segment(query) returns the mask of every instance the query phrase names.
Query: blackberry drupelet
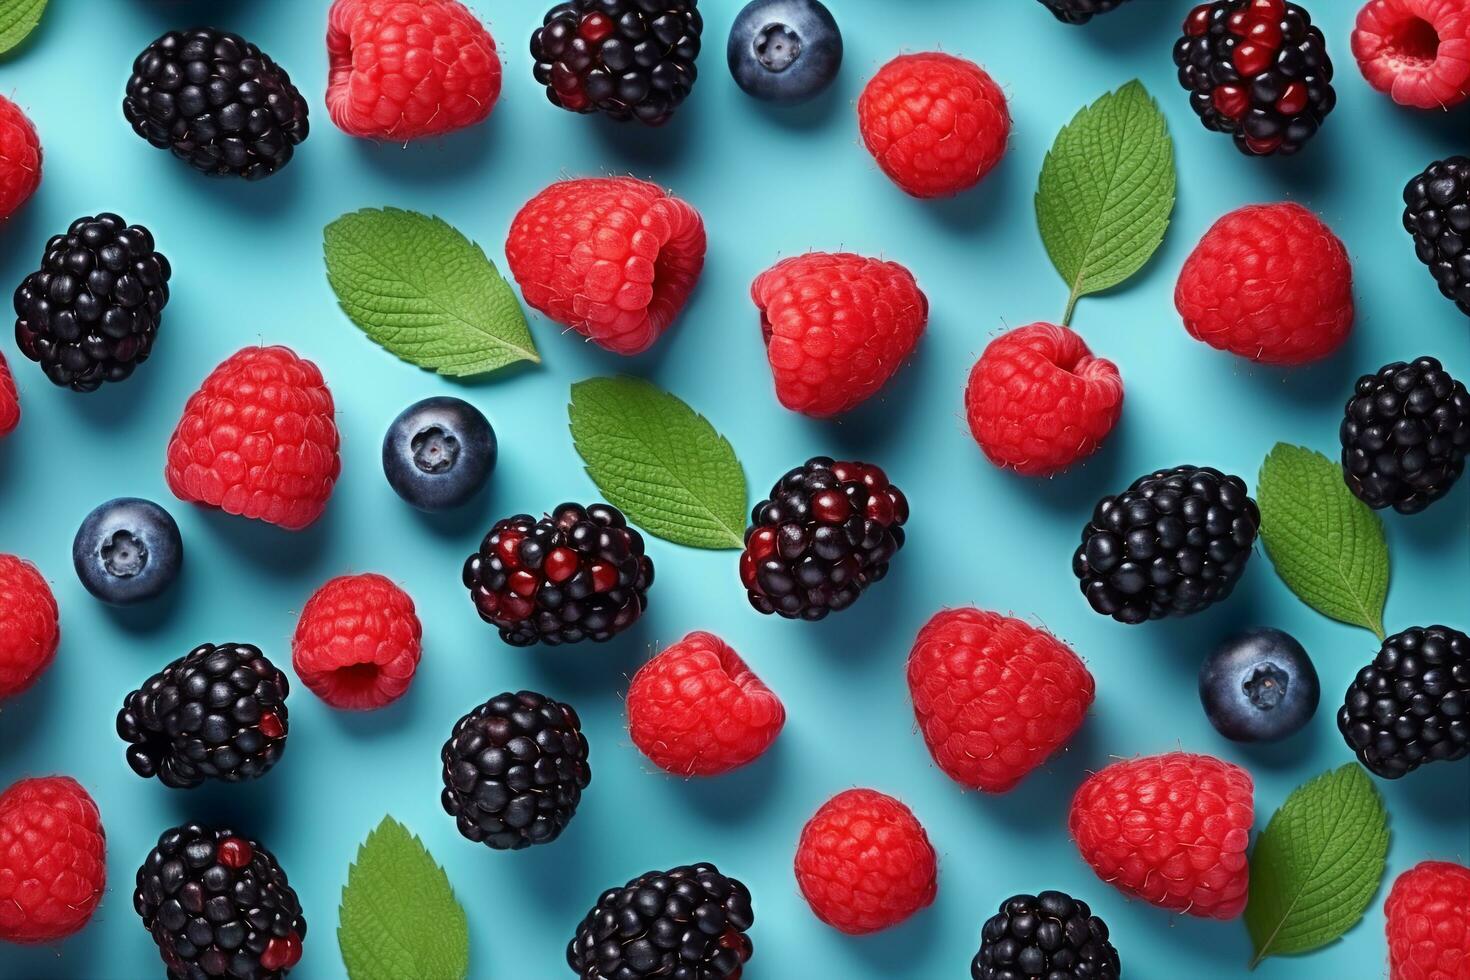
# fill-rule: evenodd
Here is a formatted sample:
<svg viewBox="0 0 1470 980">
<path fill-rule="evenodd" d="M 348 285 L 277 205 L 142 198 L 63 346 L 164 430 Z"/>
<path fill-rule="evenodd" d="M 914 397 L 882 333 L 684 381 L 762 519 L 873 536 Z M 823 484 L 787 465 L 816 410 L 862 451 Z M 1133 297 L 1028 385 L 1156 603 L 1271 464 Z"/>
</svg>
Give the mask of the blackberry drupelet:
<svg viewBox="0 0 1470 980">
<path fill-rule="evenodd" d="M 579 926 L 567 949 L 567 965 L 583 980 L 640 980 L 663 977 L 672 980 L 738 980 L 754 949 L 746 933 L 754 921 L 750 892 L 739 880 L 725 876 L 712 864 L 698 864 L 642 874 L 622 887 L 606 890 Z"/>
<path fill-rule="evenodd" d="M 75 220 L 65 234 L 51 237 L 45 248 L 40 268 L 24 279 L 14 294 L 16 342 L 23 354 L 40 365 L 52 383 L 78 391 L 94 391 L 104 382 L 125 380 L 150 354 L 169 295 L 170 263 L 156 248 L 153 237 L 145 227 L 128 224 L 116 214 L 104 213 Z"/>
<path fill-rule="evenodd" d="M 1060 21 L 1075 25 L 1085 24 L 1094 16 L 1110 12 L 1123 4 L 1127 0 L 1040 0 Z"/>
<path fill-rule="evenodd" d="M 171 979 L 187 980 L 221 977 L 237 980 L 281 980 L 300 960 L 307 927 L 298 898 L 273 854 L 257 842 L 227 829 L 216 829 L 191 823 L 164 832 L 137 872 L 133 904 L 158 947 Z"/>
<path fill-rule="evenodd" d="M 156 776 L 168 787 L 193 788 L 207 779 L 235 782 L 259 777 L 276 764 L 284 750 L 288 731 L 288 715 L 285 700 L 289 687 L 286 676 L 251 644 L 205 644 L 169 664 L 127 696 L 115 722 L 119 736 L 128 743 L 127 760 L 135 772 L 146 779 Z"/>
<path fill-rule="evenodd" d="M 210 176 L 238 176 L 251 181 L 271 175 L 291 161 L 295 146 L 308 137 L 308 105 L 283 69 L 239 34 L 208 28 L 166 32 L 137 55 L 127 86 L 122 111 L 136 133 L 157 148 L 167 149 L 194 168 Z"/>
<path fill-rule="evenodd" d="M 1190 92 L 1191 106 L 1207 128 L 1232 135 L 1238 148 L 1247 155 L 1294 154 L 1315 134 L 1337 101 L 1331 82 L 1333 71 L 1323 34 L 1303 7 L 1285 0 L 1216 0 L 1196 6 L 1185 19 L 1183 36 L 1176 42 L 1173 55 L 1181 85 Z"/>
<path fill-rule="evenodd" d="M 1373 661 L 1359 671 L 1347 690 L 1344 704 L 1338 713 L 1338 726 L 1348 744 L 1365 767 L 1383 778 L 1397 779 L 1430 762 L 1459 760 L 1470 754 L 1470 636 L 1457 629 L 1438 625 L 1411 628 L 1387 638 Z"/>
<path fill-rule="evenodd" d="M 1454 301 L 1463 313 L 1470 316 L 1470 248 L 1466 248 L 1470 235 L 1470 157 L 1454 156 L 1434 163 L 1408 182 L 1404 191 L 1405 209 L 1403 215 L 1404 228 L 1413 236 L 1417 257 L 1428 267 L 1444 296 Z"/>
<path fill-rule="evenodd" d="M 1470 449 L 1470 394 L 1463 383 L 1448 375 L 1436 358 L 1425 356 L 1408 363 L 1394 362 L 1358 379 L 1339 430 L 1344 478 L 1350 490 L 1373 509 L 1391 507 L 1403 514 L 1415 514 L 1445 495 L 1464 471 L 1466 454 Z"/>
<path fill-rule="evenodd" d="M 860 462 L 839 462 L 827 457 L 816 457 L 785 474 L 771 490 L 770 497 L 755 506 L 739 564 L 740 577 L 752 605 L 761 613 L 814 621 L 850 606 L 873 583 L 886 576 L 890 560 L 905 542 L 903 526 L 909 515 L 906 497 L 877 466 Z"/>
<path fill-rule="evenodd" d="M 515 646 L 607 640 L 631 626 L 647 607 L 646 593 L 654 578 L 654 565 L 644 553 L 644 540 L 618 509 L 602 502 L 588 507 L 566 502 L 541 521 L 523 513 L 497 522 L 465 564 L 462 578 L 483 620 L 497 626 L 504 641 Z"/>
<path fill-rule="evenodd" d="M 1073 556 L 1073 570 L 1092 609 L 1123 623 L 1135 624 L 1168 616 L 1192 614 L 1228 597 L 1244 570 L 1259 528 L 1260 513 L 1243 480 L 1211 468 L 1186 465 L 1141 476 L 1123 493 L 1102 498 L 1081 534 L 1081 543 Z"/>
<path fill-rule="evenodd" d="M 1002 903 L 998 912 L 983 924 L 981 946 L 971 965 L 972 980 L 1118 980 L 1122 972 L 1118 953 L 1109 940 L 1109 930 L 1101 918 L 1093 915 L 1087 903 L 1051 889 L 1036 895 L 1015 895 Z"/>
<path fill-rule="evenodd" d="M 695 0 L 569 0 L 552 7 L 532 37 L 530 47 L 535 62 L 534 74 L 555 106 L 581 113 L 600 111 L 619 121 L 634 120 L 653 126 L 665 124 L 692 89 L 697 76 L 695 61 L 700 50 L 703 23 Z"/>
<path fill-rule="evenodd" d="M 445 811 L 455 818 L 461 835 L 495 849 L 518 849 L 555 840 L 570 821 L 591 778 L 587 743 L 574 708 L 536 692 L 501 693 L 460 718 L 442 749 L 444 789 L 440 798 Z"/>
</svg>

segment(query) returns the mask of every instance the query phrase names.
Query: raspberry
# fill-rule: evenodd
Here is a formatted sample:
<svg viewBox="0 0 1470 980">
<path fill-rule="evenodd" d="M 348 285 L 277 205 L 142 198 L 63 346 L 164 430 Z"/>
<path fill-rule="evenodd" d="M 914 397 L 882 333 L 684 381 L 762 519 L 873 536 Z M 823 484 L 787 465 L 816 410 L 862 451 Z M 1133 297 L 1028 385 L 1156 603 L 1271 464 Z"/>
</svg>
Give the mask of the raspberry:
<svg viewBox="0 0 1470 980">
<path fill-rule="evenodd" d="M 284 347 L 246 347 L 221 363 L 189 400 L 168 445 L 165 474 L 168 485 L 178 498 L 295 530 L 308 526 L 322 514 L 340 471 L 339 444 L 332 397 L 316 365 Z"/>
<path fill-rule="evenodd" d="M 4 357 L 0 355 L 0 438 L 15 429 L 19 422 L 21 413 L 17 388 Z"/>
<path fill-rule="evenodd" d="M 1389 954 L 1389 980 L 1462 980 L 1470 975 L 1470 868 L 1443 861 L 1425 861 L 1398 876 L 1385 903 L 1386 931 Z"/>
<path fill-rule="evenodd" d="M 372 573 L 334 578 L 317 590 L 306 603 L 297 625 L 292 644 L 293 665 L 302 682 L 331 707 L 348 710 L 367 710 L 385 706 L 404 694 L 412 680 L 421 656 L 421 625 L 410 597 L 386 577 Z"/>
<path fill-rule="evenodd" d="M 902 801 L 870 789 L 852 789 L 839 794 L 824 804 L 802 829 L 795 859 L 795 871 L 800 890 L 818 918 L 842 932 L 854 935 L 876 932 L 897 924 L 933 902 L 937 888 L 937 857 L 922 826 Z"/>
<path fill-rule="evenodd" d="M 42 175 L 42 148 L 32 122 L 14 102 L 0 95 L 0 219 L 6 218 L 14 213 L 29 199 L 39 186 Z"/>
<path fill-rule="evenodd" d="M 694 288 L 704 264 L 706 239 L 703 222 L 697 210 L 652 184 L 631 178 L 585 178 L 555 182 L 530 200 L 514 218 L 506 245 L 507 261 L 527 303 L 557 323 L 570 327 L 608 350 L 625 355 L 637 354 L 651 347 L 680 313 Z"/>
<path fill-rule="evenodd" d="M 85 926 L 101 900 L 105 884 L 105 833 L 97 806 L 85 789 L 70 777 L 54 776 L 19 780 L 0 795 L 0 940 L 24 944 L 50 943 L 72 935 Z"/>
<path fill-rule="evenodd" d="M 1320 359 L 1335 351 L 1346 339 L 1353 323 L 1352 272 L 1346 249 L 1330 228 L 1304 207 L 1292 202 L 1242 207 L 1221 217 L 1206 233 L 1183 265 L 1174 298 L 1189 335 L 1219 349 L 1262 363 L 1292 366 Z"/>
<path fill-rule="evenodd" d="M 965 393 L 966 413 L 973 436 L 991 463 L 1030 476 L 1048 476 L 1095 452 L 1121 415 L 1124 388 L 1114 362 L 1093 356 L 1085 342 L 1073 330 L 1044 323 L 1037 323 L 1010 330 L 991 342 L 972 369 Z"/>
<path fill-rule="evenodd" d="M 1209 756 L 1178 752 L 1117 762 L 1088 777 L 1072 800 L 1069 829 L 1082 855 L 1099 877 L 1126 894 L 1175 912 L 1216 919 L 1234 919 L 1246 906 L 1249 873 L 1246 851 L 1253 819 L 1253 782 L 1242 768 Z"/>
<path fill-rule="evenodd" d="M 58 608 L 48 584 L 33 564 L 13 555 L 0 554 L 0 699 L 16 695 L 30 687 L 53 661 L 59 644 Z"/>
<path fill-rule="evenodd" d="M 707 632 L 693 632 L 643 665 L 632 679 L 627 696 L 630 737 L 639 750 L 662 769 L 683 776 L 716 775 L 750 763 L 769 747 L 784 726 L 785 712 L 780 701 L 723 640 Z"/>
<path fill-rule="evenodd" d="M 1389 94 L 1396 104 L 1423 109 L 1447 109 L 1470 98 L 1470 8 L 1461 0 L 1370 0 L 1359 12 L 1351 38 L 1352 50 L 1364 77 L 1374 89 Z"/>
<path fill-rule="evenodd" d="M 908 661 L 907 678 L 918 724 L 935 762 L 948 776 L 965 786 L 993 793 L 1008 791 L 1070 739 L 1080 727 L 1094 697 L 1094 679 L 1074 652 L 1052 635 L 1013 618 L 971 607 L 940 611 L 920 630 Z"/>
<path fill-rule="evenodd" d="M 859 125 L 863 141 L 884 172 L 898 187 L 915 198 L 952 196 L 977 184 L 1000 160 L 1005 151 L 1011 124 L 1005 96 L 999 85 L 977 64 L 948 54 L 933 52 L 898 56 L 882 67 L 866 85 L 858 101 Z"/>
<path fill-rule="evenodd" d="M 913 350 L 927 322 L 928 302 L 908 270 L 896 263 L 849 254 L 815 252 L 783 260 L 756 277 L 750 293 L 761 314 L 761 326 L 778 398 L 784 407 L 819 419 L 844 413 L 872 396 L 890 379 Z"/>
<path fill-rule="evenodd" d="M 326 97 L 329 114 L 339 129 L 351 136 L 380 140 L 403 141 L 445 134 L 480 122 L 489 116 L 500 94 L 502 71 L 494 40 L 473 13 L 456 0 L 335 0 L 328 14 L 329 81 Z"/>
</svg>

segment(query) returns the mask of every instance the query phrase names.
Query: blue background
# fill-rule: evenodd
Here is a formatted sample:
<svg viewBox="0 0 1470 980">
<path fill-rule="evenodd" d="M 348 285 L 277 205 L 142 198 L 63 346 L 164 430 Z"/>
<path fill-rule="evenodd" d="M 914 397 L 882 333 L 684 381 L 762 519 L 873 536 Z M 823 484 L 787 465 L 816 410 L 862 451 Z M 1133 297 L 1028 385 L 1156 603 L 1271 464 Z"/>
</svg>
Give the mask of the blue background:
<svg viewBox="0 0 1470 980">
<path fill-rule="evenodd" d="M 652 133 L 553 110 L 533 80 L 526 45 L 541 3 L 479 0 L 506 61 L 505 92 L 485 125 L 408 148 L 350 140 L 330 125 L 324 106 L 326 2 L 54 2 L 35 38 L 0 67 L 0 87 L 35 119 L 47 153 L 40 194 L 0 231 L 0 280 L 7 288 L 35 266 L 46 237 L 103 208 L 149 226 L 176 269 L 159 346 L 133 380 L 85 397 L 52 387 L 7 339 L 0 344 L 21 386 L 24 421 L 0 446 L 0 549 L 33 559 L 55 585 L 64 644 L 42 682 L 0 709 L 0 786 L 26 775 L 70 773 L 95 794 L 109 832 L 109 889 L 89 929 L 53 948 L 0 948 L 0 975 L 108 979 L 159 975 L 157 953 L 129 905 L 134 871 L 162 829 L 190 818 L 229 822 L 267 842 L 286 867 L 310 920 L 300 977 L 342 976 L 334 934 L 339 892 L 358 843 L 387 811 L 417 831 L 447 870 L 470 918 L 474 977 L 563 977 L 563 945 L 598 892 L 649 868 L 708 859 L 751 886 L 758 911 L 749 978 L 965 978 L 982 920 L 1010 893 L 1056 887 L 1084 896 L 1109 923 L 1130 978 L 1241 977 L 1250 949 L 1244 926 L 1176 916 L 1124 898 L 1086 868 L 1064 832 L 1068 800 L 1085 773 L 1118 758 L 1181 748 L 1215 753 L 1248 767 L 1257 781 L 1258 830 L 1297 783 L 1350 759 L 1332 719 L 1342 689 L 1377 647 L 1369 633 L 1325 620 L 1293 598 L 1258 553 L 1232 600 L 1200 616 L 1128 629 L 1090 613 L 1068 569 L 1077 533 L 1098 497 L 1157 467 L 1192 461 L 1253 477 L 1277 439 L 1335 452 L 1338 415 L 1354 378 L 1388 361 L 1432 352 L 1462 379 L 1470 376 L 1466 320 L 1437 292 L 1399 224 L 1401 186 L 1426 163 L 1466 147 L 1467 111 L 1426 115 L 1400 109 L 1362 82 L 1347 47 L 1354 2 L 1313 3 L 1338 66 L 1339 106 L 1320 136 L 1296 159 L 1249 160 L 1199 126 L 1175 80 L 1169 52 L 1188 2 L 1138 0 L 1082 29 L 1063 26 L 1032 0 L 830 0 L 848 45 L 842 77 L 816 105 L 780 110 L 748 100 L 727 76 L 722 51 L 737 0 L 708 0 L 703 78 L 671 126 Z M 650 539 L 658 574 L 648 616 L 614 643 L 555 651 L 507 649 L 478 618 L 459 585 L 460 563 L 497 516 L 597 496 L 570 443 L 564 406 L 571 381 L 616 371 L 643 374 L 686 398 L 734 442 L 757 497 L 783 470 L 818 452 L 880 461 L 912 500 L 911 536 L 887 580 L 850 611 L 816 626 L 759 617 L 748 606 L 735 574 L 736 553 L 693 551 Z M 682 320 L 649 355 L 623 360 L 532 318 L 545 364 L 470 383 L 449 382 L 399 362 L 367 341 L 338 310 L 322 269 L 321 227 L 346 210 L 386 204 L 440 214 L 501 260 L 503 236 L 517 207 L 558 176 L 630 173 L 665 184 L 702 210 L 711 236 L 706 272 Z M 1077 108 L 1138 75 L 1161 102 L 1177 145 L 1180 199 L 1164 247 L 1133 283 L 1080 304 L 1075 325 L 1125 376 L 1127 411 L 1102 453 L 1050 482 L 1013 477 L 986 464 L 963 423 L 960 392 L 974 358 L 1002 328 L 1060 316 L 1066 296 L 1036 233 L 1031 198 L 1045 149 Z M 112 721 L 126 691 L 201 641 L 253 641 L 285 668 L 297 610 L 327 577 L 369 569 L 391 575 L 413 595 L 426 628 L 423 664 L 406 698 L 365 716 L 334 712 L 296 685 L 288 753 L 269 777 L 247 785 L 176 792 L 129 772 Z M 1071 642 L 1098 678 L 1098 702 L 1070 749 L 1005 797 L 963 792 L 934 767 L 914 727 L 902 669 L 915 631 L 938 608 L 969 603 L 1016 613 Z M 320 364 L 336 398 L 344 471 L 324 520 L 299 535 L 178 504 L 161 480 L 165 444 L 185 400 L 212 366 L 245 344 L 284 343 Z M 1327 362 L 1290 372 L 1260 367 L 1193 342 L 1180 326 L 1170 295 L 1183 258 L 1212 220 L 1242 203 L 1301 200 L 1343 237 L 1354 261 L 1359 309 L 1353 341 Z M 931 325 L 912 362 L 878 399 L 839 422 L 818 423 L 783 411 L 774 399 L 747 284 L 780 256 L 840 247 L 893 258 L 911 267 L 932 303 Z M 311 103 L 313 132 L 286 171 L 258 185 L 206 180 L 134 137 L 119 111 L 132 57 L 159 32 L 199 21 L 240 31 L 287 67 Z M 527 686 L 574 703 L 591 743 L 594 780 L 571 827 L 554 846 L 501 854 L 464 841 L 439 806 L 439 748 L 456 718 L 487 696 Z M 1006 88 L 1015 122 L 1007 157 L 979 188 L 952 201 L 916 202 L 896 191 L 860 146 L 852 105 L 866 78 L 894 53 L 940 47 L 980 61 Z M 723 634 L 786 702 L 790 722 L 770 754 L 726 778 L 685 783 L 656 773 L 627 741 L 621 702 L 627 678 L 650 652 L 696 628 Z M 827 797 L 854 784 L 881 788 L 912 805 L 941 856 L 936 905 L 879 937 L 848 939 L 818 923 L 798 895 L 789 864 L 801 824 Z M 1206 723 L 1194 692 L 1197 663 L 1228 629 L 1276 624 L 1302 639 L 1323 678 L 1324 704 L 1305 733 L 1256 750 L 1225 742 Z M 400 503 L 381 476 L 378 448 L 386 424 L 409 401 L 444 392 L 471 398 L 495 423 L 503 457 L 486 498 L 461 512 L 426 518 Z M 117 494 L 163 501 L 180 522 L 189 559 L 181 582 L 156 605 L 118 612 L 91 600 L 71 573 L 69 540 L 89 508 Z M 1466 628 L 1468 480 L 1423 516 L 1384 518 L 1394 562 L 1389 629 L 1441 621 Z M 1391 876 L 1428 857 L 1467 860 L 1470 762 L 1378 784 L 1392 813 Z M 1387 885 L 1345 940 L 1305 958 L 1268 960 L 1258 977 L 1376 977 L 1385 972 L 1381 906 Z"/>
</svg>

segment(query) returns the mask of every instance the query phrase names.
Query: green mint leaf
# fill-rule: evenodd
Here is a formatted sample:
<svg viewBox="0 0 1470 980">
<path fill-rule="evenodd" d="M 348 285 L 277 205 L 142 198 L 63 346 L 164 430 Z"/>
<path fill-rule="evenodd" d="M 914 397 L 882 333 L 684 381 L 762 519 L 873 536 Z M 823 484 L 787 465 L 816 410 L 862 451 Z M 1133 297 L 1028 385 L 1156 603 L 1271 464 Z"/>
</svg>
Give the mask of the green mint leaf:
<svg viewBox="0 0 1470 980">
<path fill-rule="evenodd" d="M 328 278 L 346 315 L 374 341 L 402 359 L 444 375 L 460 377 L 490 372 L 521 360 L 540 361 L 519 300 L 480 248 L 439 218 L 392 208 L 362 210 L 344 215 L 325 227 L 324 244 Z"/>
<path fill-rule="evenodd" d="M 1121 284 L 1143 266 L 1162 242 L 1174 206 L 1176 182 L 1173 147 L 1164 117 L 1142 84 L 1135 79 L 1080 111 L 1059 134 L 1044 162 L 1034 203 L 1045 248 L 1070 291 L 1064 323 L 1069 323 L 1078 298 Z"/>
<path fill-rule="evenodd" d="M 721 549 L 742 548 L 748 493 L 742 467 L 728 441 L 680 399 L 643 380 L 621 377 L 591 379 L 572 385 L 569 409 L 571 433 L 589 474 L 611 503 L 623 510 L 631 521 L 660 538 L 696 548 Z"/>
<path fill-rule="evenodd" d="M 1352 928 L 1363 916 L 1384 875 L 1389 837 L 1386 811 L 1376 790 L 1360 765 L 1353 762 L 1315 778 L 1293 791 L 1258 839 L 1250 863 L 1250 886 L 1245 921 L 1254 945 L 1252 968 L 1268 956 L 1307 952 L 1330 943 Z"/>
<path fill-rule="evenodd" d="M 13 50 L 25 40 L 38 25 L 47 4 L 47 0 L 0 0 L 0 54 L 5 54 Z"/>
<path fill-rule="evenodd" d="M 388 815 L 358 849 L 356 861 L 350 868 L 339 911 L 338 942 L 350 980 L 463 980 L 469 974 L 469 941 L 466 917 L 443 871 L 416 836 Z"/>
<path fill-rule="evenodd" d="M 1346 487 L 1338 464 L 1309 449 L 1278 443 L 1265 459 L 1258 478 L 1257 497 L 1262 516 L 1261 536 L 1267 554 L 1283 581 L 1305 603 L 1330 618 L 1369 629 L 1383 639 L 1383 613 L 1389 582 L 1389 555 L 1379 518 Z"/>
</svg>

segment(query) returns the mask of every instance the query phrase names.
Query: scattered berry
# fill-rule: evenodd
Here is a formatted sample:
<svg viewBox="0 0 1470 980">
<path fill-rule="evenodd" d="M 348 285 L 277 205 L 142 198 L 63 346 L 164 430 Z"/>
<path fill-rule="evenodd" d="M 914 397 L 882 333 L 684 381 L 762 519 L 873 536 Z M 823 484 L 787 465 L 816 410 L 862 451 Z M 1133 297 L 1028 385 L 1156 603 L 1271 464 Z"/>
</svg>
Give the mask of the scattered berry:
<svg viewBox="0 0 1470 980">
<path fill-rule="evenodd" d="M 105 833 L 96 804 L 84 788 L 71 778 L 55 776 L 20 780 L 0 794 L 0 941 L 23 944 L 54 943 L 79 931 L 86 925 L 101 900 L 105 885 Z"/>
<path fill-rule="evenodd" d="M 707 632 L 693 632 L 643 665 L 632 679 L 627 697 L 630 738 L 642 753 L 662 769 L 684 777 L 718 775 L 749 763 L 766 751 L 782 729 L 786 717 L 782 703 L 723 640 Z"/>
<path fill-rule="evenodd" d="M 1470 8 L 1457 0 L 1370 0 L 1359 12 L 1351 38 L 1352 50 L 1363 76 L 1373 88 L 1390 95 L 1396 104 L 1423 109 L 1448 109 L 1470 97 Z"/>
<path fill-rule="evenodd" d="M 410 596 L 388 579 L 375 573 L 337 577 L 324 584 L 310 597 L 302 611 L 292 642 L 292 664 L 305 686 L 332 707 L 347 710 L 367 710 L 385 706 L 405 694 L 420 661 L 422 628 Z"/>
<path fill-rule="evenodd" d="M 58 608 L 48 584 L 33 564 L 13 555 L 0 554 L 0 699 L 11 697 L 28 689 L 54 660 L 60 638 Z"/>
<path fill-rule="evenodd" d="M 1102 919 L 1092 914 L 1088 904 L 1054 889 L 1036 895 L 1018 894 L 1001 903 L 999 912 L 983 924 L 981 946 L 971 965 L 972 980 L 1119 980 L 1122 971 L 1118 954 L 1109 939 L 1109 931 Z"/>
<path fill-rule="evenodd" d="M 118 734 L 128 745 L 126 756 L 131 769 L 144 778 L 158 777 L 164 785 L 175 788 L 192 788 L 211 778 L 230 783 L 260 777 L 277 763 L 286 745 L 288 715 L 285 701 L 289 688 L 287 678 L 252 644 L 204 644 L 175 660 L 127 696 L 115 722 Z"/>
<path fill-rule="evenodd" d="M 121 605 L 136 603 L 154 598 L 166 590 L 178 576 L 183 562 L 183 545 L 177 524 L 168 512 L 154 502 L 138 498 L 126 497 L 107 501 L 90 512 L 77 531 L 72 544 L 72 560 L 79 580 L 92 595 L 104 602 Z"/>
<path fill-rule="evenodd" d="M 883 171 L 902 191 L 920 199 L 951 196 L 976 185 L 1002 159 L 1012 125 L 1002 88 L 977 64 L 945 53 L 933 52 L 898 56 L 883 66 L 865 87 L 858 101 L 859 126 L 864 143 Z"/>
<path fill-rule="evenodd" d="M 1072 800 L 1069 830 L 1083 857 L 1101 879 L 1128 895 L 1175 912 L 1216 919 L 1234 919 L 1243 911 L 1247 898 L 1249 872 L 1246 851 L 1254 816 L 1252 779 L 1245 769 L 1209 756 L 1176 752 L 1163 755 L 1116 762 L 1087 778 Z"/>
<path fill-rule="evenodd" d="M 339 443 L 332 397 L 316 365 L 284 347 L 246 347 L 218 365 L 189 400 L 168 445 L 165 477 L 177 498 L 298 531 L 312 523 L 323 513 L 340 470 Z"/>
<path fill-rule="evenodd" d="M 1397 877 L 1385 902 L 1386 932 L 1389 954 L 1389 980 L 1461 980 L 1470 975 L 1470 868 L 1449 862 L 1424 861 Z"/>
<path fill-rule="evenodd" d="M 817 918 L 842 932 L 854 935 L 876 932 L 898 924 L 932 903 L 937 891 L 937 857 L 923 827 L 904 803 L 871 789 L 851 789 L 829 799 L 803 827 L 795 858 L 795 873 L 800 890 Z"/>
<path fill-rule="evenodd" d="M 839 72 L 843 54 L 843 38 L 832 14 L 820 0 L 751 0 L 738 14 L 732 26 L 727 45 L 727 58 L 732 77 L 746 93 L 759 99 L 787 103 L 807 101 L 829 87 Z"/>
<path fill-rule="evenodd" d="M 1467 707 L 1470 703 L 1470 635 L 1447 626 L 1414 627 L 1387 637 L 1373 661 L 1359 670 L 1347 690 L 1344 703 L 1337 716 L 1338 728 L 1363 765 L 1382 778 L 1397 779 L 1430 762 L 1459 760 L 1470 754 L 1470 723 L 1467 719 Z"/>
<path fill-rule="evenodd" d="M 876 394 L 913 351 L 928 321 L 928 301 L 909 271 L 897 263 L 842 253 L 814 252 L 782 260 L 755 278 L 750 294 L 761 315 L 761 326 L 778 398 L 784 407 L 817 418 L 828 418 L 845 412 Z"/>
<path fill-rule="evenodd" d="M 1403 215 L 1404 228 L 1413 236 L 1417 256 L 1429 269 L 1444 296 L 1454 301 L 1463 313 L 1470 317 L 1470 252 L 1464 245 L 1470 233 L 1470 157 L 1454 156 L 1435 162 L 1408 182 L 1404 191 L 1405 209 Z M 1470 55 L 1465 62 L 1470 67 Z"/>
<path fill-rule="evenodd" d="M 388 482 L 402 499 L 420 510 L 435 511 L 457 507 L 471 500 L 483 487 L 494 469 L 498 451 L 496 436 L 488 420 L 477 408 L 460 398 L 440 396 L 420 400 L 399 413 L 385 435 L 382 448 L 383 467 Z"/>
<path fill-rule="evenodd" d="M 21 413 L 17 388 L 4 357 L 0 354 L 0 437 L 3 437 L 15 429 L 19 422 Z"/>
<path fill-rule="evenodd" d="M 691 295 L 705 262 L 706 236 L 702 219 L 694 208 L 652 184 L 631 178 L 587 178 L 557 181 L 530 200 L 514 218 L 506 245 L 507 261 L 527 303 L 557 323 L 567 326 L 611 352 L 630 356 L 646 350 L 671 326 Z"/>
<path fill-rule="evenodd" d="M 32 196 L 39 186 L 42 175 L 42 148 L 32 122 L 14 102 L 0 95 L 0 219 L 7 218 L 14 213 Z"/>
<path fill-rule="evenodd" d="M 1306 651 L 1294 637 L 1274 628 L 1256 628 L 1233 635 L 1220 644 L 1201 665 L 1198 684 L 1201 701 L 1210 723 L 1226 738 L 1243 742 L 1278 741 L 1302 729 L 1316 712 L 1320 696 L 1319 678 Z"/>
<path fill-rule="evenodd" d="M 1076 25 L 1085 24 L 1094 16 L 1112 11 L 1123 4 L 1126 0 L 1040 0 L 1062 22 Z"/>
<path fill-rule="evenodd" d="M 1124 391 L 1121 376 L 1112 361 L 1095 357 L 1076 331 L 1044 323 L 1036 323 L 1008 331 L 989 343 L 971 371 L 965 394 L 966 413 L 973 436 L 991 463 L 1030 476 L 1049 476 L 1096 452 L 1121 415 Z"/>
</svg>

